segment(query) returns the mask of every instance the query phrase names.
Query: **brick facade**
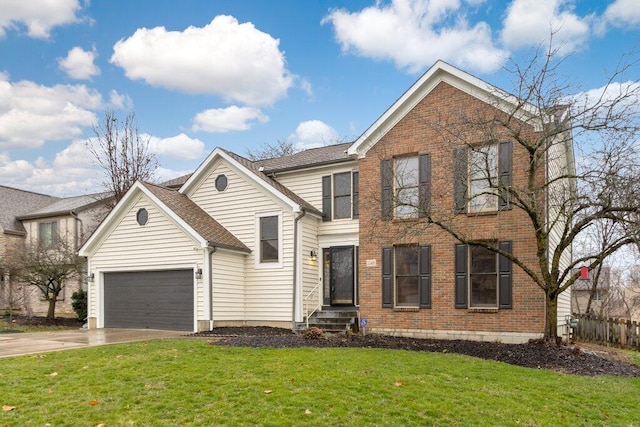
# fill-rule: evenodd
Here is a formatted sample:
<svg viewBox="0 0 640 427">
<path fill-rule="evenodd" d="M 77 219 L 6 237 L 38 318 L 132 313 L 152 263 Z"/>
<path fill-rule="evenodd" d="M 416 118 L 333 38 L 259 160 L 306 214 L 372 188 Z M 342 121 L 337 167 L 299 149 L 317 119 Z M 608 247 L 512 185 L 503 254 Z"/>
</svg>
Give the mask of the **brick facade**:
<svg viewBox="0 0 640 427">
<path fill-rule="evenodd" d="M 373 146 L 360 161 L 360 231 L 359 284 L 361 317 L 367 319 L 367 330 L 411 336 L 459 338 L 516 342 L 543 335 L 545 320 L 545 299 L 543 291 L 523 272 L 514 265 L 512 280 L 512 309 L 455 309 L 454 304 L 454 247 L 457 241 L 447 233 L 419 219 L 394 219 L 384 222 L 381 217 L 381 160 L 409 154 L 431 154 L 431 206 L 433 217 L 452 222 L 459 231 L 469 238 L 512 241 L 513 253 L 530 265 L 536 265 L 535 240 L 530 221 L 523 211 L 514 209 L 484 214 L 453 214 L 453 169 L 454 150 L 461 140 L 467 143 L 484 143 L 487 139 L 487 128 L 467 126 L 471 118 L 495 116 L 498 112 L 495 108 L 445 83 L 441 82 Z M 382 248 L 399 244 L 431 245 L 431 309 L 382 308 Z M 513 183 L 523 188 L 526 178 L 527 153 L 517 144 L 513 144 Z M 506 140 L 507 136 L 497 134 L 496 140 Z"/>
</svg>

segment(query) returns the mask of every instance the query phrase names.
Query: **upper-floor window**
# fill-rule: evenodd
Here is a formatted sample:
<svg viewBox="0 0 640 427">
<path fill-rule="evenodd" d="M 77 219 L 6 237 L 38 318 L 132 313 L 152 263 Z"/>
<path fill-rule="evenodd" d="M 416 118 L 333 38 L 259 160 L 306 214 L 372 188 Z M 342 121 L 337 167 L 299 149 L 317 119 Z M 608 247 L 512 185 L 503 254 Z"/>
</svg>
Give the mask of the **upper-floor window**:
<svg viewBox="0 0 640 427">
<path fill-rule="evenodd" d="M 511 208 L 511 196 L 509 190 L 512 183 L 512 155 L 513 145 L 511 141 L 469 147 L 456 148 L 454 155 L 454 201 L 456 213 L 467 212 L 471 213 L 484 212 L 494 212 L 499 210 Z"/>
<path fill-rule="evenodd" d="M 350 171 L 322 177 L 322 189 L 323 221 L 330 221 L 334 219 L 356 219 L 359 215 L 359 175 L 357 171 Z"/>
<path fill-rule="evenodd" d="M 52 221 L 50 222 L 40 222 L 38 225 L 38 235 L 39 243 L 44 246 L 55 246 L 56 244 L 58 232 L 57 231 L 57 221 Z"/>
<path fill-rule="evenodd" d="M 405 156 L 382 160 L 381 164 L 382 220 L 389 220 L 393 218 L 402 218 L 423 217 L 428 215 L 431 195 L 431 163 L 429 154 L 419 154 L 421 155 Z"/>
<path fill-rule="evenodd" d="M 417 217 L 419 212 L 419 165 L 418 156 L 396 158 L 394 164 L 394 172 L 395 212 L 395 216 L 400 218 L 407 217 Z"/>
<path fill-rule="evenodd" d="M 469 188 L 468 192 L 469 196 L 468 209 L 469 212 L 498 211 L 498 197 L 496 190 L 498 183 L 498 147 L 496 143 L 475 148 L 469 150 L 468 169 Z"/>
</svg>

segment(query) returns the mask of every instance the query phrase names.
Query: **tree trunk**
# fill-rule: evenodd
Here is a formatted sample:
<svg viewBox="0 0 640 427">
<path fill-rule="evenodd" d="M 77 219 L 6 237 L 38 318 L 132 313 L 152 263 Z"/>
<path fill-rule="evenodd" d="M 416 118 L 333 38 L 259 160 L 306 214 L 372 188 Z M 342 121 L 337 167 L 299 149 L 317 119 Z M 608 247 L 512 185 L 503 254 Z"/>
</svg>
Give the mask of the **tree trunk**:
<svg viewBox="0 0 640 427">
<path fill-rule="evenodd" d="M 49 306 L 48 305 L 47 319 L 50 320 L 54 320 L 55 318 L 55 309 L 57 297 L 56 295 L 48 300 Z"/>
<path fill-rule="evenodd" d="M 550 342 L 557 343 L 558 339 L 557 330 L 557 297 L 553 295 L 546 294 L 546 312 L 545 327 L 544 340 Z"/>
</svg>

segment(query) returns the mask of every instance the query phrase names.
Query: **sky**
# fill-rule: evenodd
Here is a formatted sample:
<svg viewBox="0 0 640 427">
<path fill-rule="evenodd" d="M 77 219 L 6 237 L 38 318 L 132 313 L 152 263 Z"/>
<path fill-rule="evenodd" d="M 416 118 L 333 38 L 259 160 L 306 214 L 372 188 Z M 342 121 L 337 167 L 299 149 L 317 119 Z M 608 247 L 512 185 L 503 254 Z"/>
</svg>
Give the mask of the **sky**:
<svg viewBox="0 0 640 427">
<path fill-rule="evenodd" d="M 139 131 L 158 158 L 157 182 L 193 172 L 214 148 L 222 147 L 242 155 L 278 141 L 288 141 L 301 149 L 355 140 L 439 58 L 509 92 L 514 79 L 504 67 L 526 59 L 534 49 L 548 45 L 551 32 L 563 58 L 563 70 L 582 92 L 603 88 L 608 74 L 624 54 L 640 49 L 640 0 L 385 0 L 372 1 L 304 0 L 101 0 L 0 0 L 0 184 L 62 197 L 100 191 L 102 179 L 86 147 L 107 110 L 122 118 L 134 112 Z"/>
</svg>

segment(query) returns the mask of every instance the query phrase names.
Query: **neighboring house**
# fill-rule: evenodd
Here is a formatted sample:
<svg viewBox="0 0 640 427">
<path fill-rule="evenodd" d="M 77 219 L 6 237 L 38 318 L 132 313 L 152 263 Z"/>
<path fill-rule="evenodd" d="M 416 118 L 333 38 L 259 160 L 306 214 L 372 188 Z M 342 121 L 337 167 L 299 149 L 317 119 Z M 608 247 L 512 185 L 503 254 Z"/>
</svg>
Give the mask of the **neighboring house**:
<svg viewBox="0 0 640 427">
<path fill-rule="evenodd" d="M 523 273 L 491 254 L 465 247 L 446 235 L 426 230 L 419 233 L 402 233 L 408 223 L 418 221 L 409 207 L 381 217 L 385 193 L 398 191 L 423 196 L 427 170 L 434 182 L 453 189 L 454 152 L 419 124 L 419 116 L 435 106 L 453 118 L 464 108 L 489 108 L 497 89 L 447 64 L 438 62 L 355 142 L 311 149 L 290 156 L 253 162 L 217 147 L 194 173 L 157 186 L 141 182 L 135 184 L 79 251 L 89 259 L 89 326 L 172 329 L 192 331 L 227 325 L 265 325 L 295 328 L 311 316 L 346 307 L 359 309 L 361 319 L 367 318 L 367 330 L 403 335 L 462 338 L 521 342 L 544 334 L 545 293 Z M 519 210 L 500 210 L 480 214 L 460 212 L 458 217 L 470 228 L 510 250 L 535 256 L 531 234 Z M 416 172 L 403 188 L 387 188 L 384 178 L 402 163 L 404 170 Z M 478 265 L 495 265 L 479 290 L 463 259 Z M 509 166 L 523 155 L 510 142 L 495 151 L 509 150 Z M 560 297 L 559 318 L 571 312 L 568 292 Z M 521 179 L 516 168 L 509 167 L 512 179 Z M 556 157 L 571 162 L 569 151 Z"/>
<path fill-rule="evenodd" d="M 604 266 L 600 269 L 598 281 L 589 311 L 593 314 L 600 316 L 608 316 L 608 312 L 612 309 L 611 281 L 610 278 L 611 272 L 609 266 Z M 572 286 L 572 312 L 578 314 L 587 314 L 587 306 L 594 283 L 594 271 L 587 271 L 587 277 L 578 279 Z"/>
<path fill-rule="evenodd" d="M 0 213 L 0 226 L 2 230 L 0 237 L 0 260 L 4 260 L 23 243 L 32 244 L 39 242 L 54 243 L 56 238 L 65 238 L 72 248 L 78 249 L 106 214 L 106 210 L 98 194 L 64 198 L 58 198 L 0 185 L 0 202 L 3 207 Z M 33 288 L 20 286 L 3 271 L 0 275 L 0 302 L 3 307 L 8 309 L 10 286 L 19 287 L 20 297 L 12 296 L 22 311 L 31 314 L 46 313 L 48 304 L 42 299 L 38 291 Z M 74 313 L 71 306 L 71 294 L 81 287 L 84 280 L 84 275 L 79 279 L 66 284 L 55 309 L 58 314 Z"/>
</svg>

